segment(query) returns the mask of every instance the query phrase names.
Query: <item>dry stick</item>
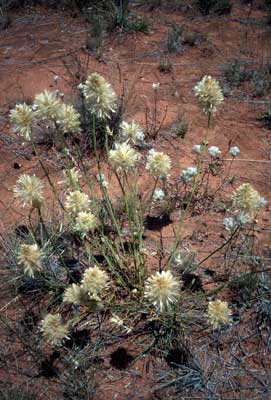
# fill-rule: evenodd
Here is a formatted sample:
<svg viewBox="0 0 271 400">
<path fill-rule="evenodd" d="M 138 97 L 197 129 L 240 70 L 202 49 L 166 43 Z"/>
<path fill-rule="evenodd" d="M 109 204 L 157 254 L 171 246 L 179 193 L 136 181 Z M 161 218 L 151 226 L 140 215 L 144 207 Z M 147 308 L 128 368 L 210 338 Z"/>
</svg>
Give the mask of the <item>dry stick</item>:
<svg viewBox="0 0 271 400">
<path fill-rule="evenodd" d="M 199 262 L 198 266 L 202 264 L 210 258 L 215 254 L 218 252 L 228 244 L 229 244 L 234 237 L 235 235 L 238 231 L 240 227 L 238 226 L 226 242 L 225 242 L 212 252 L 201 261 Z"/>
</svg>

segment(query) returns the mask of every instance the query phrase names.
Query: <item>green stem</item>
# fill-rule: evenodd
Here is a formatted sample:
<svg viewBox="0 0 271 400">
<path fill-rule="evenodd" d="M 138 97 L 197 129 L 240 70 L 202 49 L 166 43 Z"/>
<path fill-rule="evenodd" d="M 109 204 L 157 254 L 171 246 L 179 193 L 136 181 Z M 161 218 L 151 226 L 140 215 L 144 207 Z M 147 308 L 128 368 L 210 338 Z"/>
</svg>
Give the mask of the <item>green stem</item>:
<svg viewBox="0 0 271 400">
<path fill-rule="evenodd" d="M 198 186 L 198 183 L 200 175 L 202 162 L 206 151 L 208 140 L 209 131 L 211 119 L 211 114 L 209 111 L 208 116 L 208 121 L 203 148 L 203 149 L 199 158 L 198 169 L 197 174 L 195 177 L 190 195 L 187 205 L 182 217 L 181 218 L 177 229 L 175 241 L 174 242 L 169 256 L 166 261 L 164 266 L 163 269 L 167 269 L 175 255 L 179 245 L 181 241 L 180 235 L 185 221 L 188 214 L 191 203 Z"/>
</svg>

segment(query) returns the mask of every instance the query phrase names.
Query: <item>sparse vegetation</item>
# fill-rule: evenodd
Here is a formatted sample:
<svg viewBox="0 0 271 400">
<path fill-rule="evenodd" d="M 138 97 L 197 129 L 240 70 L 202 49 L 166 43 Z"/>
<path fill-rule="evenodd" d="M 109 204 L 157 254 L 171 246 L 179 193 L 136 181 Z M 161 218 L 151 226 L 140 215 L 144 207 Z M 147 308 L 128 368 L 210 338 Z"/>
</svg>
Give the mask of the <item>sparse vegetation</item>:
<svg viewBox="0 0 271 400">
<path fill-rule="evenodd" d="M 143 399 L 254 399 L 271 396 L 268 353 L 271 338 L 270 227 L 268 192 L 270 153 L 268 133 L 255 121 L 256 115 L 267 127 L 271 126 L 271 113 L 269 109 L 270 69 L 266 60 L 258 61 L 255 56 L 260 50 L 243 51 L 237 46 L 245 29 L 246 45 L 254 42 L 254 30 L 261 36 L 263 27 L 258 20 L 266 11 L 258 7 L 254 17 L 244 19 L 242 12 L 254 13 L 253 2 L 249 5 L 225 1 L 188 2 L 184 0 L 136 2 L 122 0 L 68 1 L 51 3 L 55 10 L 32 6 L 28 15 L 22 10 L 13 12 L 15 24 L 3 34 L 1 66 L 3 92 L 14 94 L 3 106 L 0 122 L 1 127 L 0 232 L 1 287 L 0 306 L 0 398 L 4 400 L 50 400 Z M 233 6 L 233 19 L 216 17 L 229 12 Z M 17 36 L 21 28 L 24 32 L 23 39 Z M 205 54 L 200 44 L 207 41 Z"/>
</svg>

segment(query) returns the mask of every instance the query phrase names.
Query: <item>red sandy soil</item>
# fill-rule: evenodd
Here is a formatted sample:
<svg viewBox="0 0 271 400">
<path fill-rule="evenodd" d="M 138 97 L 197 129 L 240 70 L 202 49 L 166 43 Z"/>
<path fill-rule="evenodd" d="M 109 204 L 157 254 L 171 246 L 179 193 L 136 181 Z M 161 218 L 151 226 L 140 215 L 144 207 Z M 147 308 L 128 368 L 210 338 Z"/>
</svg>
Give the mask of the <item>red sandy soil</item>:
<svg viewBox="0 0 271 400">
<path fill-rule="evenodd" d="M 97 71 L 106 77 L 116 89 L 120 92 L 119 70 L 125 83 L 131 86 L 134 77 L 133 98 L 124 117 L 128 120 L 136 119 L 144 128 L 146 104 L 153 106 L 152 82 L 160 82 L 158 93 L 158 117 L 162 120 L 166 107 L 167 113 L 164 125 L 154 144 L 155 148 L 165 151 L 173 161 L 172 177 L 179 175 L 182 169 L 193 164 L 194 157 L 191 152 L 192 146 L 203 141 L 207 119 L 199 113 L 192 88 L 203 75 L 211 75 L 222 81 L 222 67 L 231 59 L 244 59 L 253 61 L 256 69 L 270 61 L 270 35 L 267 31 L 264 12 L 255 6 L 250 15 L 250 24 L 243 23 L 249 11 L 248 5 L 235 1 L 231 15 L 203 17 L 197 12 L 173 12 L 157 9 L 153 12 L 143 11 L 144 15 L 151 23 L 150 35 L 115 33 L 107 38 L 101 61 L 90 55 L 88 72 Z M 79 17 L 73 18 L 65 13 L 41 8 L 26 9 L 11 12 L 11 24 L 0 36 L 0 122 L 1 126 L 0 149 L 0 215 L 2 227 L 10 226 L 11 221 L 20 221 L 24 213 L 12 199 L 12 187 L 22 172 L 41 174 L 36 158 L 26 144 L 24 147 L 13 133 L 8 121 L 8 111 L 19 101 L 33 101 L 34 95 L 46 89 L 55 89 L 54 75 L 59 75 L 58 88 L 64 92 L 66 101 L 74 101 L 74 96 L 68 83 L 70 77 L 63 61 L 75 75 L 77 71 L 76 57 L 83 62 L 89 57 L 85 49 L 86 37 L 86 27 Z M 269 131 L 263 129 L 256 116 L 264 110 L 263 99 L 254 97 L 250 87 L 242 86 L 228 97 L 213 120 L 208 144 L 218 146 L 223 152 L 227 151 L 229 143 L 240 147 L 241 153 L 234 165 L 231 174 L 238 177 L 234 185 L 249 181 L 270 202 L 270 183 L 267 178 L 270 169 L 268 147 Z M 141 360 L 135 364 L 125 377 L 108 366 L 101 373 L 104 384 L 102 398 L 122 400 L 130 393 L 136 393 L 144 384 L 146 389 L 153 385 L 148 379 L 146 362 Z M 223 215 L 214 213 L 190 217 L 184 233 L 190 246 L 198 249 L 200 255 L 214 248 L 221 230 Z M 173 22 L 186 28 L 206 35 L 206 41 L 194 47 L 184 45 L 179 53 L 169 56 L 173 66 L 172 72 L 165 74 L 158 72 L 159 60 L 166 50 L 167 31 Z M 184 139 L 176 139 L 169 133 L 180 112 L 184 114 L 189 123 L 189 130 Z M 62 174 L 57 168 L 57 153 L 40 147 L 47 159 L 49 168 L 57 181 Z M 173 227 L 178 216 L 173 214 L 174 224 L 165 227 L 162 232 L 167 248 L 174 238 Z M 159 240 L 157 233 L 148 233 L 148 244 L 154 250 Z M 264 228 L 270 228 L 270 215 L 264 211 L 260 226 Z M 258 241 L 268 245 L 268 238 L 259 232 Z M 207 267 L 219 268 L 218 261 L 213 260 Z M 145 181 L 143 169 L 141 181 Z M 229 193 L 234 188 L 226 187 Z M 213 285 L 206 283 L 206 289 Z M 214 185 L 219 182 L 214 178 Z"/>
</svg>

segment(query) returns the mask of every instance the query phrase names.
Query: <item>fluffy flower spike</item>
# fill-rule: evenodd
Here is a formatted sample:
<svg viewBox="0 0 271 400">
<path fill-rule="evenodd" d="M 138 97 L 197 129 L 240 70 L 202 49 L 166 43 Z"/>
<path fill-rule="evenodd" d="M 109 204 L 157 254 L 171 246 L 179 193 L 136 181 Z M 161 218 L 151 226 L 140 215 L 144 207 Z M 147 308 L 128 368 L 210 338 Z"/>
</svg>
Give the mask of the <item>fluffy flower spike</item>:
<svg viewBox="0 0 271 400">
<path fill-rule="evenodd" d="M 30 245 L 24 244 L 20 246 L 20 248 L 18 256 L 18 262 L 23 266 L 25 274 L 32 278 L 34 278 L 35 272 L 40 271 L 41 271 L 42 268 L 41 263 L 42 254 L 37 244 Z"/>
<path fill-rule="evenodd" d="M 113 168 L 118 171 L 127 171 L 135 166 L 136 163 L 139 158 L 139 154 L 127 143 L 117 143 L 116 145 L 115 143 L 115 148 L 109 151 L 109 161 Z"/>
<path fill-rule="evenodd" d="M 94 214 L 90 213 L 92 212 L 86 212 L 83 211 L 79 212 L 75 220 L 75 229 L 80 232 L 84 235 L 86 235 L 89 231 L 93 230 L 97 227 L 98 223 L 98 221 Z"/>
<path fill-rule="evenodd" d="M 162 152 L 158 152 L 153 149 L 152 148 L 149 152 L 147 159 L 146 168 L 150 173 L 156 177 L 158 177 L 162 178 L 166 177 L 171 167 L 171 161 L 168 155 L 167 155 Z"/>
<path fill-rule="evenodd" d="M 94 267 L 89 268 L 84 272 L 82 281 L 83 287 L 88 293 L 90 297 L 94 297 L 94 298 L 98 296 L 108 287 L 109 283 L 109 278 L 106 272 L 105 272 L 95 265 Z"/>
<path fill-rule="evenodd" d="M 58 118 L 57 122 L 60 126 L 64 133 L 65 132 L 79 132 L 80 130 L 80 115 L 75 109 L 75 108 L 71 105 L 62 104 L 59 110 L 58 114 Z"/>
<path fill-rule="evenodd" d="M 14 196 L 22 201 L 23 206 L 27 205 L 31 206 L 35 208 L 39 208 L 43 200 L 43 184 L 41 180 L 34 175 L 32 176 L 24 174 L 19 177 L 13 190 Z"/>
<path fill-rule="evenodd" d="M 219 327 L 219 325 L 224 324 L 229 324 L 231 321 L 231 311 L 228 306 L 228 303 L 220 300 L 216 300 L 214 301 L 210 301 L 208 304 L 208 319 L 210 323 L 215 329 Z"/>
<path fill-rule="evenodd" d="M 90 200 L 88 195 L 78 190 L 71 192 L 67 195 L 65 203 L 66 210 L 70 213 L 74 215 L 78 215 L 78 213 L 82 212 L 86 212 L 89 210 L 90 204 Z"/>
<path fill-rule="evenodd" d="M 121 139 L 122 139 L 132 145 L 136 145 L 138 142 L 142 142 L 144 139 L 144 134 L 142 130 L 138 124 L 134 121 L 133 120 L 130 124 L 124 121 L 123 121 L 120 126 L 122 132 L 121 133 Z"/>
<path fill-rule="evenodd" d="M 13 110 L 11 110 L 10 115 L 10 119 L 12 123 L 14 123 L 15 126 L 14 130 L 22 136 L 23 136 L 25 140 L 31 140 L 32 125 L 34 116 L 34 114 L 32 109 L 33 108 L 24 103 L 22 104 L 17 104 Z"/>
<path fill-rule="evenodd" d="M 116 102 L 117 97 L 112 87 L 102 76 L 97 73 L 91 73 L 84 84 L 79 84 L 79 89 L 81 89 L 86 101 L 90 107 L 90 111 L 100 119 L 105 119 L 110 118 L 111 114 L 115 112 L 117 107 Z"/>
<path fill-rule="evenodd" d="M 248 183 L 245 183 L 241 185 L 234 191 L 232 195 L 233 207 L 247 214 L 252 215 L 260 208 L 261 204 L 261 198 L 259 193 Z"/>
<path fill-rule="evenodd" d="M 87 305 L 89 301 L 89 297 L 87 292 L 83 286 L 78 284 L 73 283 L 73 284 L 66 288 L 64 292 L 63 299 L 64 302 L 73 304 L 74 305 Z"/>
<path fill-rule="evenodd" d="M 201 110 L 204 114 L 215 113 L 219 105 L 223 102 L 224 98 L 218 81 L 214 79 L 210 76 L 204 76 L 201 81 L 196 84 L 194 88 L 195 95 L 197 98 L 199 106 Z"/>
<path fill-rule="evenodd" d="M 62 107 L 62 103 L 58 100 L 56 93 L 57 92 L 48 92 L 47 90 L 43 90 L 45 91 L 39 94 L 35 97 L 35 115 L 39 118 L 46 119 L 46 118 L 54 120 L 57 120 L 58 117 Z"/>
<path fill-rule="evenodd" d="M 61 315 L 59 314 L 48 314 L 41 322 L 41 331 L 44 338 L 49 343 L 54 346 L 61 346 L 64 341 L 64 340 L 68 338 L 69 328 L 69 324 L 63 324 L 61 320 Z"/>
<path fill-rule="evenodd" d="M 178 301 L 180 294 L 180 282 L 174 277 L 170 271 L 161 271 L 163 272 L 158 272 L 147 279 L 144 296 L 149 301 L 158 309 L 162 312 L 168 310 Z"/>
</svg>

